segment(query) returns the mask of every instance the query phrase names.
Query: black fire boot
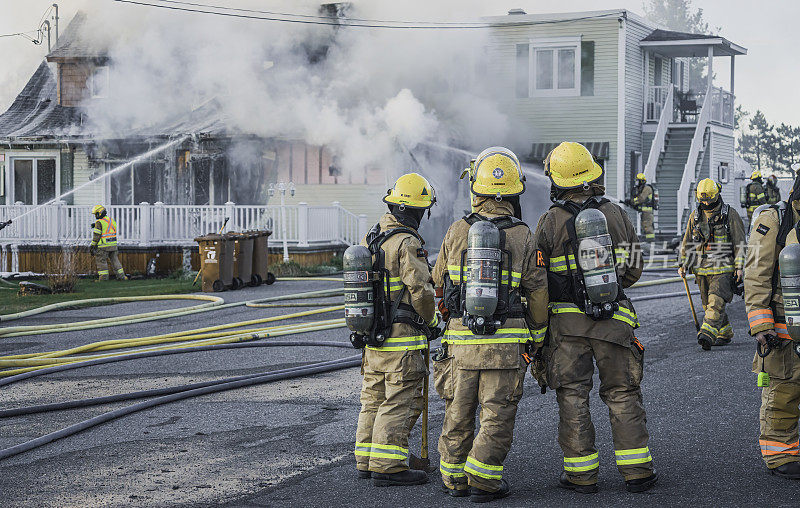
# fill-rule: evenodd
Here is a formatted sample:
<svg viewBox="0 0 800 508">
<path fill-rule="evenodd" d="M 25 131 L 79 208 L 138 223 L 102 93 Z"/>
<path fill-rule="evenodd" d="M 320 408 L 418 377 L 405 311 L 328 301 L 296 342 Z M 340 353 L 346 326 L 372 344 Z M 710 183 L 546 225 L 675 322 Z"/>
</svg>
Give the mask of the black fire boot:
<svg viewBox="0 0 800 508">
<path fill-rule="evenodd" d="M 429 480 L 427 473 L 423 471 L 411 469 L 394 473 L 379 473 L 373 472 L 372 475 L 373 485 L 378 487 L 393 486 L 402 486 L 421 485 L 427 483 Z"/>
<path fill-rule="evenodd" d="M 506 480 L 502 478 L 500 487 L 497 491 L 491 492 L 480 489 L 476 487 L 470 487 L 469 491 L 470 497 L 470 501 L 474 503 L 484 503 L 503 498 L 509 495 L 510 491 L 510 486 Z"/>
<path fill-rule="evenodd" d="M 630 480 L 625 480 L 626 488 L 627 492 L 638 493 L 645 492 L 654 486 L 658 478 L 657 472 L 653 471 L 653 473 L 648 477 Z"/>
<path fill-rule="evenodd" d="M 443 483 L 441 489 L 442 487 L 442 492 L 446 493 L 452 497 L 465 497 L 470 495 L 470 491 L 468 486 L 464 483 L 462 488 L 451 488 Z"/>
<path fill-rule="evenodd" d="M 357 468 L 357 474 L 359 479 L 369 479 L 373 476 L 371 472 L 367 470 L 368 471 L 358 470 Z"/>
<path fill-rule="evenodd" d="M 592 494 L 597 493 L 599 489 L 597 483 L 585 485 L 576 484 L 570 481 L 566 473 L 567 472 L 562 472 L 559 481 L 559 486 L 566 489 L 572 490 L 578 493 L 585 494 Z"/>
<path fill-rule="evenodd" d="M 724 346 L 730 344 L 731 340 L 731 338 L 721 337 L 716 337 L 713 343 L 713 346 Z"/>
<path fill-rule="evenodd" d="M 708 334 L 703 331 L 700 331 L 697 336 L 697 342 L 701 346 L 703 350 L 707 351 L 711 350 L 714 337 L 712 337 Z"/>
<path fill-rule="evenodd" d="M 769 469 L 770 474 L 780 476 L 785 478 L 794 479 L 800 479 L 800 462 L 790 462 L 777 467 Z"/>
</svg>

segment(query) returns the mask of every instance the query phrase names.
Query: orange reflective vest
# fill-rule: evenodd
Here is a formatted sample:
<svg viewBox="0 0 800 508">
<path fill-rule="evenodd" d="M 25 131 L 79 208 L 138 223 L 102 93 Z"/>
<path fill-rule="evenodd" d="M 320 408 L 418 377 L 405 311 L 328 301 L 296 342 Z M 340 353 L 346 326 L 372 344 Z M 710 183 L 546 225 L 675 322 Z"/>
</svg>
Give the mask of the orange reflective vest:
<svg viewBox="0 0 800 508">
<path fill-rule="evenodd" d="M 96 246 L 100 247 L 108 247 L 117 245 L 117 225 L 114 219 L 107 216 L 97 220 L 93 232 L 100 234 L 100 239 Z M 100 224 L 100 229 L 96 228 L 98 223 Z"/>
</svg>

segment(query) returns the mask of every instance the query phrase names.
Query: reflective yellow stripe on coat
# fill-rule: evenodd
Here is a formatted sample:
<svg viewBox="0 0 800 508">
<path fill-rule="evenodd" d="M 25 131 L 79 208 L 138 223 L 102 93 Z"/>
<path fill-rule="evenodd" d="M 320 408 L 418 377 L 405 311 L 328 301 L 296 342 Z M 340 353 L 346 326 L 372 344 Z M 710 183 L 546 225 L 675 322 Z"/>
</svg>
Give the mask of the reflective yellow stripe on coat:
<svg viewBox="0 0 800 508">
<path fill-rule="evenodd" d="M 448 265 L 448 271 L 451 281 L 456 284 L 460 283 L 459 273 L 460 265 Z M 520 284 L 521 276 L 520 272 L 511 271 L 511 287 L 518 287 Z M 509 274 L 508 270 L 502 270 L 501 275 L 501 284 L 508 284 L 508 278 Z M 466 281 L 468 277 L 469 271 L 466 265 L 463 269 L 463 280 Z"/>
<path fill-rule="evenodd" d="M 402 337 L 392 337 L 386 338 L 381 347 L 366 346 L 367 349 L 378 351 L 396 351 L 411 350 L 426 349 L 428 346 L 428 341 L 426 335 L 416 335 L 418 336 Z"/>
<path fill-rule="evenodd" d="M 442 343 L 465 345 L 490 344 L 525 343 L 533 339 L 528 328 L 499 328 L 494 335 L 477 335 L 469 330 L 458 330 L 446 329 Z"/>
<path fill-rule="evenodd" d="M 621 321 L 635 328 L 639 327 L 638 317 L 635 312 L 620 306 L 611 318 L 616 320 Z M 550 312 L 553 314 L 558 314 L 571 313 L 584 314 L 577 305 L 566 302 L 556 302 L 550 304 Z"/>
</svg>

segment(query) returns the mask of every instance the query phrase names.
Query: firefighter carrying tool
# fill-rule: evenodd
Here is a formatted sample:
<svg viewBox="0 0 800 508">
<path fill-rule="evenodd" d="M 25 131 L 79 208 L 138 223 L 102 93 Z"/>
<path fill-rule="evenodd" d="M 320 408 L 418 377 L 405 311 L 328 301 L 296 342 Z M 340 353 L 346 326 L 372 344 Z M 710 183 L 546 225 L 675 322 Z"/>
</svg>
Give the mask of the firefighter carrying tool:
<svg viewBox="0 0 800 508">
<path fill-rule="evenodd" d="M 800 448 L 798 444 L 798 420 L 800 416 L 800 357 L 797 352 L 800 336 L 796 336 L 797 317 L 791 316 L 799 304 L 796 300 L 798 267 L 797 248 L 788 248 L 798 243 L 798 220 L 800 216 L 800 178 L 796 178 L 788 201 L 772 205 L 755 216 L 747 250 L 745 269 L 745 301 L 751 335 L 758 341 L 759 349 L 765 348 L 766 352 L 754 355 L 753 372 L 758 374 L 758 384 L 762 389 L 759 442 L 763 460 L 771 474 L 800 480 Z M 787 328 L 790 317 L 792 328 Z"/>
<path fill-rule="evenodd" d="M 423 408 L 423 384 L 427 371 L 425 351 L 429 342 L 438 336 L 438 318 L 435 311 L 434 291 L 430 281 L 431 276 L 423 241 L 417 232 L 424 213 L 435 203 L 434 190 L 425 178 L 415 173 L 401 176 L 383 200 L 390 209 L 369 232 L 361 245 L 349 247 L 344 256 L 346 297 L 346 322 L 352 331 L 351 340 L 356 348 L 363 348 L 361 403 L 355 446 L 356 467 L 360 478 L 372 478 L 374 486 L 415 485 L 426 483 L 429 479 L 425 471 L 409 469 L 408 437 Z"/>
<path fill-rule="evenodd" d="M 732 301 L 735 286 L 743 277 L 742 269 L 744 264 L 746 240 L 742 220 L 738 213 L 722 201 L 720 193 L 721 186 L 710 179 L 704 179 L 698 183 L 696 193 L 698 204 L 697 209 L 690 214 L 681 246 L 678 273 L 683 278 L 687 271 L 694 273 L 700 290 L 702 304 L 705 312 L 703 321 L 698 332 L 697 339 L 703 350 L 710 350 L 712 346 L 721 346 L 730 343 L 733 336 L 733 331 L 725 309 L 726 304 Z"/>
<path fill-rule="evenodd" d="M 434 374 L 436 391 L 445 402 L 445 416 L 438 446 L 444 491 L 455 497 L 470 496 L 473 502 L 485 502 L 504 497 L 510 492 L 510 486 L 503 476 L 503 463 L 511 446 L 517 406 L 522 396 L 526 363 L 522 355 L 540 347 L 546 332 L 547 310 L 532 313 L 530 303 L 538 293 L 546 292 L 545 274 L 535 271 L 536 258 L 531 230 L 520 218 L 519 196 L 526 190 L 520 164 L 514 153 L 503 147 L 491 147 L 478 154 L 473 170 L 468 170 L 473 212 L 452 224 L 445 235 L 433 272 L 434 286 L 444 288 L 445 314 L 449 314 L 442 347 L 434 357 Z M 475 412 L 480 404 L 480 430 L 475 430 Z M 528 301 L 527 307 L 521 303 L 523 295 Z"/>
<path fill-rule="evenodd" d="M 122 280 L 127 280 L 124 270 L 118 258 L 117 239 L 117 225 L 116 221 L 108 216 L 105 208 L 101 205 L 97 205 L 92 208 L 92 213 L 96 220 L 92 224 L 93 237 L 90 246 L 90 253 L 95 257 L 98 273 L 98 280 L 109 280 L 109 260 L 113 268 L 117 279 Z"/>
<path fill-rule="evenodd" d="M 544 262 L 535 264 L 542 277 L 546 276 L 548 291 L 537 293 L 532 299 L 536 316 L 549 310 L 549 342 L 544 351 L 548 385 L 556 391 L 559 408 L 559 442 L 564 454 L 564 470 L 559 480 L 560 486 L 581 493 L 598 492 L 599 455 L 594 442 L 594 430 L 589 411 L 589 400 L 595 361 L 600 374 L 600 396 L 609 408 L 617 466 L 630 492 L 643 492 L 652 487 L 657 479 L 648 445 L 649 438 L 640 387 L 643 370 L 644 348 L 633 334 L 639 319 L 623 290 L 637 281 L 642 273 L 642 258 L 630 254 L 638 251 L 637 234 L 626 213 L 603 196 L 605 190 L 602 185 L 603 171 L 583 144 L 565 142 L 556 147 L 545 160 L 545 173 L 551 180 L 551 198 L 555 204 L 540 218 L 535 235 L 537 254 Z"/>
</svg>

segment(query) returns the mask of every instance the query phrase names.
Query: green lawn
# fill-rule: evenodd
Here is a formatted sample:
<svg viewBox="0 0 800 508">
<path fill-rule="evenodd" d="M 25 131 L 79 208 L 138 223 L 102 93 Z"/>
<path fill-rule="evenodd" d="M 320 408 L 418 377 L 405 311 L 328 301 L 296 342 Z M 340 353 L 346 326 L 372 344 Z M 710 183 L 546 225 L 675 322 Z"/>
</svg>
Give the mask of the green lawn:
<svg viewBox="0 0 800 508">
<path fill-rule="evenodd" d="M 79 279 L 75 292 L 66 294 L 18 296 L 16 289 L 4 284 L 0 285 L 0 314 L 8 314 L 31 309 L 58 302 L 83 299 L 125 296 L 133 296 L 171 294 L 182 294 L 200 291 L 200 283 L 193 287 L 191 280 L 165 279 L 157 279 L 118 281 L 114 280 L 99 282 L 89 279 Z M 46 281 L 32 281 L 37 283 L 46 285 Z"/>
</svg>

